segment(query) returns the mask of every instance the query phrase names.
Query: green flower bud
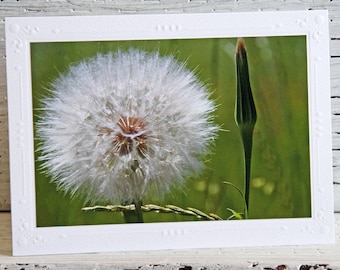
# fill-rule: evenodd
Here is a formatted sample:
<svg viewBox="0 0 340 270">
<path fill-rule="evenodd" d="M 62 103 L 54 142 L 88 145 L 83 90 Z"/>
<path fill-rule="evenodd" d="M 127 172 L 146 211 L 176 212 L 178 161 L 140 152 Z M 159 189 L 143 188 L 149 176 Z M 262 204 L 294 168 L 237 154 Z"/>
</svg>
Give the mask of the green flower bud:
<svg viewBox="0 0 340 270">
<path fill-rule="evenodd" d="M 247 56 L 244 40 L 242 39 L 238 39 L 236 47 L 236 57 L 237 79 L 237 91 L 236 104 L 235 117 L 237 125 L 241 128 L 252 129 L 256 123 L 257 115 L 250 84 L 249 75 Z"/>
</svg>

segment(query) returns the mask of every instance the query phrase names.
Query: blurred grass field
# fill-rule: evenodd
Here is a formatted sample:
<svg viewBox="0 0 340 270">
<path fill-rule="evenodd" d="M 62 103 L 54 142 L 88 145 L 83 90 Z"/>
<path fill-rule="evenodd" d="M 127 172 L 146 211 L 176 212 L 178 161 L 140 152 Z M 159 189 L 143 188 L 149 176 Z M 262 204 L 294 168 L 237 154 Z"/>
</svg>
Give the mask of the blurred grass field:
<svg viewBox="0 0 340 270">
<path fill-rule="evenodd" d="M 255 219 L 311 217 L 311 200 L 308 111 L 307 49 L 306 36 L 286 36 L 284 37 L 263 37 L 245 38 L 247 49 L 251 83 L 257 110 L 258 118 L 254 131 L 254 135 L 249 212 L 249 217 Z M 193 207 L 208 213 L 212 212 L 226 219 L 231 215 L 227 208 L 242 212 L 243 208 L 242 198 L 236 189 L 222 182 L 228 181 L 243 190 L 243 156 L 241 140 L 234 119 L 234 106 L 236 90 L 235 57 L 236 38 L 224 39 L 198 39 L 135 41 L 35 43 L 31 44 L 31 58 L 34 120 L 37 119 L 42 98 L 47 94 L 48 85 L 62 73 L 67 72 L 70 65 L 91 57 L 99 53 L 114 52 L 118 49 L 138 48 L 148 51 L 159 51 L 161 55 L 173 55 L 178 61 L 186 63 L 187 68 L 194 70 L 201 81 L 206 84 L 218 106 L 215 121 L 224 130 L 219 132 L 218 138 L 206 163 L 206 168 L 199 178 L 187 180 L 186 188 L 175 190 L 164 198 L 160 199 L 152 196 L 143 202 L 161 205 L 171 204 L 181 207 Z M 119 223 L 125 222 L 121 213 L 97 212 L 84 212 L 80 210 L 84 205 L 82 199 L 75 198 L 56 190 L 56 185 L 51 183 L 48 175 L 42 173 L 36 160 L 35 181 L 36 179 L 36 209 L 38 226 L 56 226 Z M 164 222 L 198 220 L 194 218 L 174 214 L 144 213 L 144 222 Z M 36 159 L 40 153 L 36 151 Z"/>
</svg>

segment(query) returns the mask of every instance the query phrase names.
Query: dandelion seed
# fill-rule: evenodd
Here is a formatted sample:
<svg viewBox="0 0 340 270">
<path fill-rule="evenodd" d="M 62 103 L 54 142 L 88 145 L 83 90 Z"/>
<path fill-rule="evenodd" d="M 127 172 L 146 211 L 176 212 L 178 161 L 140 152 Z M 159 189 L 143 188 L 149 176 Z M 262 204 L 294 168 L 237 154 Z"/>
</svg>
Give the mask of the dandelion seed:
<svg viewBox="0 0 340 270">
<path fill-rule="evenodd" d="M 43 111 L 36 126 L 38 139 L 42 140 L 39 149 L 43 166 L 60 189 L 75 195 L 81 196 L 88 202 L 129 203 L 140 200 L 154 186 L 160 196 L 170 190 L 174 186 L 181 186 L 187 176 L 198 173 L 203 164 L 202 159 L 209 151 L 209 146 L 215 137 L 217 128 L 212 122 L 211 112 L 216 109 L 205 88 L 198 80 L 195 75 L 172 57 L 163 57 L 156 53 L 149 53 L 132 49 L 126 52 L 119 51 L 114 54 L 99 54 L 95 57 L 70 67 L 69 71 L 54 81 L 51 88 L 51 96 L 43 100 Z"/>
</svg>

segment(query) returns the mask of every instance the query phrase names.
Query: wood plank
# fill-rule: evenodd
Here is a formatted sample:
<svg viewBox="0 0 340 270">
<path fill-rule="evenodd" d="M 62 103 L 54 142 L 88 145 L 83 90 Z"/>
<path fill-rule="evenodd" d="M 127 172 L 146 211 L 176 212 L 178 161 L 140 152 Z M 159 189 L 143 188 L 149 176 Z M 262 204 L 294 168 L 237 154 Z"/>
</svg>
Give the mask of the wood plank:
<svg viewBox="0 0 340 270">
<path fill-rule="evenodd" d="M 324 245 L 302 246 L 289 246 L 250 248 L 252 247 L 238 248 L 202 249 L 182 250 L 150 251 L 128 252 L 115 252 L 111 253 L 60 255 L 56 256 L 51 255 L 47 256 L 15 257 L 11 257 L 11 240 L 10 217 L 10 213 L 0 213 L 0 269 L 53 269 L 57 268 L 62 269 L 179 269 L 184 266 L 193 267 L 181 269 L 253 269 L 276 268 L 279 264 L 283 264 L 292 269 L 298 269 L 302 265 L 307 265 L 314 266 L 318 264 L 328 264 L 330 269 L 340 269 L 340 214 L 335 214 L 336 232 L 336 244 Z"/>
<path fill-rule="evenodd" d="M 336 117 L 333 117 L 339 115 L 340 111 L 340 97 L 333 97 L 331 100 L 331 111 L 333 119 Z M 337 123 L 339 122 L 334 122 L 333 127 L 333 132 L 337 132 L 339 131 Z M 337 120 L 337 117 L 336 118 Z"/>
<path fill-rule="evenodd" d="M 340 194 L 340 184 L 340 179 L 338 179 L 334 181 L 339 181 L 336 183 L 339 183 L 339 184 L 334 185 L 334 193 L 336 194 Z M 335 206 L 339 206 L 340 204 L 340 196 L 333 196 L 335 197 L 334 200 L 334 204 Z M 337 210 L 338 214 L 340 214 L 340 210 L 339 209 Z"/>
<path fill-rule="evenodd" d="M 331 96 L 334 97 L 340 97 L 340 57 L 332 57 L 330 61 L 330 65 L 331 84 Z M 335 107 L 334 110 L 340 112 L 340 108 L 339 107 Z M 340 46 L 340 39 L 338 43 Z"/>
<path fill-rule="evenodd" d="M 330 54 L 333 58 L 334 57 L 340 56 L 340 39 L 336 38 L 332 38 L 330 41 Z"/>
<path fill-rule="evenodd" d="M 65 1 L 61 0 L 55 1 L 36 0 L 38 1 L 27 0 L 23 1 L 2 1 L 0 8 L 0 13 L 7 14 L 8 17 L 14 14 L 17 16 L 27 16 L 48 15 L 51 13 L 59 15 L 92 14 L 145 13 L 159 13 L 170 12 L 174 13 L 185 12 L 227 12 L 231 11 L 236 12 L 261 11 L 322 9 L 328 9 L 330 13 L 331 32 L 336 36 L 336 27 L 340 24 L 339 20 L 338 11 L 340 5 L 338 1 L 310 0 L 292 0 L 288 2 L 284 0 L 276 1 L 268 0 L 256 1 L 250 5 L 248 0 L 229 1 L 221 0 L 189 0 L 191 1 L 183 0 L 146 0 L 142 1 L 138 0 L 103 1 L 93 1 L 81 0 Z"/>
</svg>

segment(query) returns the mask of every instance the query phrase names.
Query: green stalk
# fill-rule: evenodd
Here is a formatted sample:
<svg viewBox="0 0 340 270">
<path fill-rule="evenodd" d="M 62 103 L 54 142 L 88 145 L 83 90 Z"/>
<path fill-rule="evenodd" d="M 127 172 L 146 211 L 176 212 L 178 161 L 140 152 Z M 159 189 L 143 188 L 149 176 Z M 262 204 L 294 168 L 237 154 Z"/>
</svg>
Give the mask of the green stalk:
<svg viewBox="0 0 340 270">
<path fill-rule="evenodd" d="M 236 47 L 236 58 L 237 80 L 236 105 L 235 108 L 235 120 L 237 125 L 238 125 L 243 144 L 244 154 L 244 187 L 245 209 L 245 218 L 248 218 L 249 205 L 250 183 L 251 160 L 252 152 L 253 132 L 257 117 L 255 105 L 250 85 L 248 65 L 247 56 L 245 45 L 243 39 L 238 39 Z"/>
<path fill-rule="evenodd" d="M 123 215 L 124 217 L 125 223 L 143 223 L 143 214 L 141 206 L 142 206 L 142 202 L 140 201 L 136 202 L 133 202 L 134 206 L 135 204 L 135 210 L 123 211 Z"/>
</svg>

